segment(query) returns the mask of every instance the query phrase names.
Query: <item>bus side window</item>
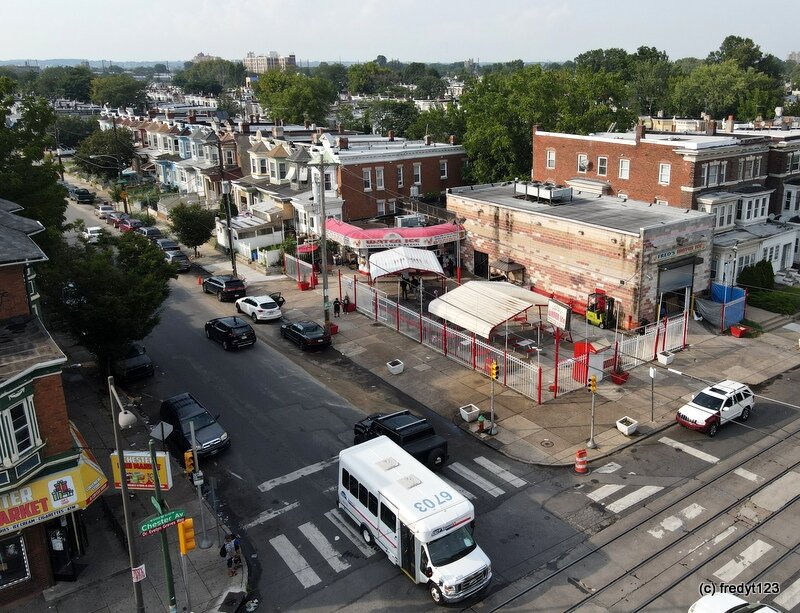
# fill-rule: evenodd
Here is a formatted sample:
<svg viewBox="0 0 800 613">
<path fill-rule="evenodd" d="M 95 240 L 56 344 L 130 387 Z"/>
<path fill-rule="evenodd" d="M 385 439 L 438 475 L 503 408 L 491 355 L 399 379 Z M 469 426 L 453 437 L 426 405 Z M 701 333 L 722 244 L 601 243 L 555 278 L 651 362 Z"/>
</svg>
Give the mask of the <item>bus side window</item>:
<svg viewBox="0 0 800 613">
<path fill-rule="evenodd" d="M 357 498 L 359 489 L 359 483 L 357 479 L 351 475 L 350 477 L 349 488 L 350 493 Z"/>
<path fill-rule="evenodd" d="M 378 511 L 378 502 L 376 497 L 371 493 L 369 493 L 368 504 L 368 510 L 373 516 L 377 517 Z"/>
<path fill-rule="evenodd" d="M 365 507 L 367 507 L 369 493 L 366 487 L 362 484 L 360 484 L 359 489 L 359 500 L 361 504 Z"/>
<path fill-rule="evenodd" d="M 393 511 L 387 508 L 385 505 L 381 504 L 380 511 L 380 518 L 382 523 L 394 533 L 396 532 L 396 517 Z"/>
<path fill-rule="evenodd" d="M 350 488 L 349 487 L 350 475 L 348 471 L 346 469 L 342 468 L 341 476 L 341 480 L 342 486 L 346 489 Z"/>
</svg>

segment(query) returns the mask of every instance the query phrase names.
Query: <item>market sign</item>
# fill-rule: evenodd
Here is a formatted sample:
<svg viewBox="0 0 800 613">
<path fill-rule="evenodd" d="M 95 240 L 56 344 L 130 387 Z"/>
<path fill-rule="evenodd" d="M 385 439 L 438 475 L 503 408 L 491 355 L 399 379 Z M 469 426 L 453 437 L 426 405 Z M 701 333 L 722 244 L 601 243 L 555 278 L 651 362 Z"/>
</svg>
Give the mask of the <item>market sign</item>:
<svg viewBox="0 0 800 613">
<path fill-rule="evenodd" d="M 124 454 L 128 490 L 155 490 L 154 474 L 151 456 L 149 452 L 125 450 Z M 173 484 L 170 464 L 167 452 L 156 452 L 156 458 L 160 488 L 163 492 L 171 489 Z M 120 471 L 117 453 L 113 452 L 111 456 L 112 474 L 115 488 L 119 489 L 121 485 Z"/>
<path fill-rule="evenodd" d="M 651 256 L 652 263 L 659 263 L 671 260 L 676 258 L 681 257 L 701 251 L 705 248 L 705 243 L 699 242 L 670 249 L 658 252 L 654 252 Z"/>
<path fill-rule="evenodd" d="M 89 506 L 108 486 L 108 482 L 99 467 L 83 452 L 77 466 L 29 482 L 25 486 L 0 495 L 0 534 L 15 531 Z"/>
<path fill-rule="evenodd" d="M 185 511 L 181 509 L 175 509 L 160 515 L 151 516 L 142 522 L 139 526 L 141 536 L 148 536 L 164 530 L 184 521 L 185 517 Z"/>
<path fill-rule="evenodd" d="M 436 246 L 441 244 L 457 242 L 461 238 L 459 230 L 429 236 L 415 237 L 405 237 L 396 232 L 389 230 L 384 236 L 375 238 L 351 237 L 337 231 L 328 229 L 327 234 L 328 239 L 353 249 L 372 249 L 393 248 L 403 246 L 422 248 Z"/>
<path fill-rule="evenodd" d="M 569 331 L 571 324 L 571 315 L 572 311 L 570 307 L 554 299 L 550 299 L 548 303 L 547 312 L 547 321 L 554 326 L 565 331 Z"/>
</svg>

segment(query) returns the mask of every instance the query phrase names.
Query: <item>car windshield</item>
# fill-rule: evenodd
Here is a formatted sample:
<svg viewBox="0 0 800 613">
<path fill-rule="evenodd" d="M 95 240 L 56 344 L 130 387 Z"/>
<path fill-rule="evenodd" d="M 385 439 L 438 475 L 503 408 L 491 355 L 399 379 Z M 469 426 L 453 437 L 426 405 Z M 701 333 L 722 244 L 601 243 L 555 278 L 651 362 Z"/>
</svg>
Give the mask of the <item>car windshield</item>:
<svg viewBox="0 0 800 613">
<path fill-rule="evenodd" d="M 240 327 L 236 327 L 232 329 L 232 333 L 235 335 L 241 335 L 246 334 L 250 332 L 250 327 L 241 326 Z"/>
<path fill-rule="evenodd" d="M 430 563 L 435 567 L 440 567 L 451 563 L 465 556 L 471 552 L 477 547 L 472 535 L 471 523 L 432 542 L 427 545 Z"/>
<path fill-rule="evenodd" d="M 700 392 L 693 400 L 693 404 L 694 404 L 700 407 L 712 410 L 719 410 L 724 400 L 718 397 L 710 395 L 704 392 Z"/>
<path fill-rule="evenodd" d="M 196 432 L 215 423 L 215 419 L 207 412 L 202 412 L 182 421 L 182 431 L 188 436 L 190 433 L 190 422 L 194 422 Z"/>
</svg>

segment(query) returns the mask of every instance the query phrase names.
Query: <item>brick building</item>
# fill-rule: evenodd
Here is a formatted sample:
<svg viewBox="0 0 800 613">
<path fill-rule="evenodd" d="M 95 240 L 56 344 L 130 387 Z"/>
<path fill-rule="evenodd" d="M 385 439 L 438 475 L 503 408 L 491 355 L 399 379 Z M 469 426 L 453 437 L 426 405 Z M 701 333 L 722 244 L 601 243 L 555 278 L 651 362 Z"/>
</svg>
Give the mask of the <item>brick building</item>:
<svg viewBox="0 0 800 613">
<path fill-rule="evenodd" d="M 714 218 L 707 214 L 612 197 L 580 194 L 573 187 L 534 193 L 530 184 L 512 183 L 494 186 L 474 186 L 449 190 L 446 209 L 461 219 L 467 238 L 462 243 L 462 264 L 477 275 L 486 278 L 504 278 L 569 303 L 579 315 L 584 312 L 588 295 L 601 288 L 617 301 L 621 325 L 626 328 L 636 327 L 642 318 L 652 322 L 659 312 L 673 314 L 688 308 L 691 294 L 708 288 Z"/>
<path fill-rule="evenodd" d="M 77 570 L 74 559 L 86 553 L 87 544 L 81 512 L 107 488 L 107 479 L 85 449 L 86 445 L 69 421 L 60 372 L 66 358 L 40 321 L 33 264 L 47 259 L 30 236 L 44 230 L 40 223 L 14 214 L 22 208 L 8 201 L 0 200 L 0 607 L 35 594 L 61 580 L 74 580 Z"/>
</svg>

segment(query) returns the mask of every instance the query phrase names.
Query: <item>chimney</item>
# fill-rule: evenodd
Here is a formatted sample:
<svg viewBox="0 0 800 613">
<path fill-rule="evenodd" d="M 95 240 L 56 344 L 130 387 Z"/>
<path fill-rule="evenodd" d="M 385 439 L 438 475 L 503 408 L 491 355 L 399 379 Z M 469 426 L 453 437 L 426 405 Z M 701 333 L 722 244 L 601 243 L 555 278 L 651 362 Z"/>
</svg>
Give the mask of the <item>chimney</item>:
<svg viewBox="0 0 800 613">
<path fill-rule="evenodd" d="M 196 122 L 196 116 L 194 110 L 190 111 L 187 117 L 187 120 L 189 124 L 195 124 Z"/>
<path fill-rule="evenodd" d="M 340 150 L 347 150 L 349 145 L 348 138 L 343 136 L 339 136 L 338 138 L 337 136 L 337 146 L 338 146 Z"/>
<path fill-rule="evenodd" d="M 318 127 L 316 128 L 316 132 L 318 135 L 322 135 L 324 130 L 323 129 L 322 127 Z"/>
<path fill-rule="evenodd" d="M 729 115 L 727 119 L 727 126 L 728 132 L 732 134 L 734 131 L 734 117 L 733 115 Z"/>
<path fill-rule="evenodd" d="M 638 145 L 645 135 L 646 130 L 643 123 L 638 123 L 635 128 L 635 143 Z"/>
<path fill-rule="evenodd" d="M 425 138 L 425 144 L 426 146 L 430 146 L 432 142 L 432 138 L 430 135 L 426 135 Z"/>
<path fill-rule="evenodd" d="M 394 141 L 395 137 L 395 133 L 394 130 L 389 130 L 388 133 L 388 139 L 390 142 Z"/>
<path fill-rule="evenodd" d="M 241 134 L 246 134 L 250 133 L 250 127 L 248 122 L 244 121 L 240 121 L 238 124 L 238 132 Z"/>
<path fill-rule="evenodd" d="M 174 118 L 174 112 L 172 109 L 168 109 L 166 112 L 166 117 L 169 121 L 170 120 Z"/>
<path fill-rule="evenodd" d="M 282 126 L 273 126 L 273 128 L 272 132 L 273 138 L 282 138 L 284 134 L 284 130 Z"/>
<path fill-rule="evenodd" d="M 157 110 L 155 109 L 149 109 L 148 112 L 148 116 L 151 120 L 155 118 L 157 115 Z"/>
<path fill-rule="evenodd" d="M 311 134 L 311 143 L 314 145 L 318 145 L 319 143 L 319 136 L 317 132 Z"/>
<path fill-rule="evenodd" d="M 309 121 L 308 120 L 304 120 L 304 127 L 305 129 L 309 129 L 311 125 Z"/>
<path fill-rule="evenodd" d="M 456 144 L 456 136 L 454 135 L 450 135 L 449 138 L 449 144 L 454 145 Z"/>
<path fill-rule="evenodd" d="M 706 123 L 706 132 L 705 130 L 706 135 L 711 136 L 717 135 L 716 134 L 716 121 L 714 120 L 708 120 Z"/>
</svg>

